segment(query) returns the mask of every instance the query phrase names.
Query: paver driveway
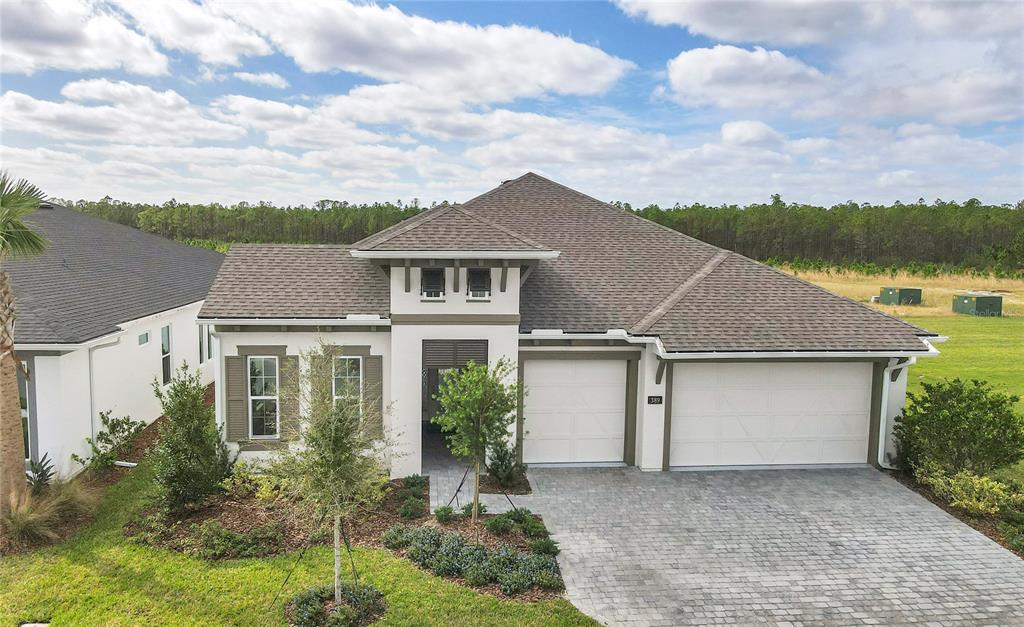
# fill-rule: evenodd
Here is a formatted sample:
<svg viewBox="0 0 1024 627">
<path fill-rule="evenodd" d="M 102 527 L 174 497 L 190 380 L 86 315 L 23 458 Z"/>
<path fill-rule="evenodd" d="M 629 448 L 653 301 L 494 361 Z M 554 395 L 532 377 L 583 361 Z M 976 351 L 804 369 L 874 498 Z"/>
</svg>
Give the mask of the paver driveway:
<svg viewBox="0 0 1024 627">
<path fill-rule="evenodd" d="M 609 624 L 731 624 L 774 623 L 897 624 L 910 622 L 1024 624 L 1024 561 L 883 474 L 873 469 L 643 473 L 634 469 L 530 469 L 535 495 L 515 500 L 541 514 L 563 549 L 560 561 L 570 598 L 581 610 Z"/>
</svg>

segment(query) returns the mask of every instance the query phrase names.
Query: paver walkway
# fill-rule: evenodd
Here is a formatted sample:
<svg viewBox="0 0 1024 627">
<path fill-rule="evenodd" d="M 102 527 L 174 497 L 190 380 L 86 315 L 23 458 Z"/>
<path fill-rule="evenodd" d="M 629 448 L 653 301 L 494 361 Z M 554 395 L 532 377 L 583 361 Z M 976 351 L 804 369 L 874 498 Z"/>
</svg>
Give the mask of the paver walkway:
<svg viewBox="0 0 1024 627">
<path fill-rule="evenodd" d="M 747 624 L 1024 624 L 1024 561 L 882 473 L 866 467 L 861 469 L 644 473 L 632 468 L 594 469 L 536 468 L 529 471 L 535 494 L 512 499 L 542 515 L 563 551 L 559 558 L 571 602 L 608 625 Z M 454 489 L 464 470 L 449 469 L 432 487 Z M 488 497 L 488 504 L 500 509 L 504 496 Z"/>
</svg>

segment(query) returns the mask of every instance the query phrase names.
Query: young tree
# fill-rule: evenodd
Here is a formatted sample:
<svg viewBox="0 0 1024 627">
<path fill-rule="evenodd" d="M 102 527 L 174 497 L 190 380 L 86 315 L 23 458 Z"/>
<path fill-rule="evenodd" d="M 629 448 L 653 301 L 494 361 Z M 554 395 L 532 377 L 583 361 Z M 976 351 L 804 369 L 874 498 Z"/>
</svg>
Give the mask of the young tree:
<svg viewBox="0 0 1024 627">
<path fill-rule="evenodd" d="M 503 358 L 493 368 L 470 361 L 465 368 L 446 372 L 437 397 L 442 409 L 432 420 L 446 434 L 449 448 L 455 456 L 470 459 L 474 465 L 474 492 L 472 512 L 472 522 L 478 519 L 480 485 L 480 469 L 486 458 L 487 449 L 508 439 L 509 428 L 514 420 L 518 396 L 518 384 L 508 382 L 512 377 L 514 369 L 510 361 Z"/>
<path fill-rule="evenodd" d="M 347 518 L 360 509 L 373 506 L 383 498 L 388 472 L 384 462 L 387 450 L 381 427 L 382 417 L 377 409 L 380 390 L 371 389 L 357 390 L 346 386 L 346 380 L 335 381 L 337 356 L 341 353 L 339 347 L 322 342 L 317 348 L 301 354 L 299 367 L 281 370 L 285 383 L 281 385 L 282 403 L 298 409 L 298 427 L 301 446 L 284 454 L 274 469 L 288 479 L 288 484 L 318 519 L 333 517 L 335 569 L 334 573 L 335 601 L 341 603 L 341 556 L 342 538 L 349 559 L 354 580 L 359 580 L 345 523 Z"/>
<path fill-rule="evenodd" d="M 27 488 L 23 452 L 24 438 L 18 393 L 17 372 L 19 365 L 14 354 L 14 299 L 8 275 L 0 265 L 0 513 L 5 513 L 13 500 L 17 499 Z M 46 246 L 46 241 L 22 220 L 25 215 L 37 209 L 44 196 L 39 189 L 25 180 L 13 181 L 4 170 L 0 175 L 0 264 L 10 259 L 42 253 Z"/>
</svg>

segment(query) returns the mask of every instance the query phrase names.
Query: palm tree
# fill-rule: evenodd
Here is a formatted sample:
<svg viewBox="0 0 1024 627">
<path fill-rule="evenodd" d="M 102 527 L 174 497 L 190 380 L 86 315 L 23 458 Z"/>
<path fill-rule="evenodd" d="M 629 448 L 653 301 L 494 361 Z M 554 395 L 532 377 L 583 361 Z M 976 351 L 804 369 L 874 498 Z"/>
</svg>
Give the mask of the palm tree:
<svg viewBox="0 0 1024 627">
<path fill-rule="evenodd" d="M 24 438 L 18 394 L 17 371 L 19 365 L 14 354 L 14 303 L 9 278 L 1 264 L 8 259 L 41 253 L 46 248 L 46 241 L 21 220 L 25 215 L 37 209 L 44 196 L 41 190 L 24 179 L 14 182 L 6 171 L 0 171 L 0 514 L 6 513 L 11 501 L 26 489 L 23 448 Z"/>
</svg>

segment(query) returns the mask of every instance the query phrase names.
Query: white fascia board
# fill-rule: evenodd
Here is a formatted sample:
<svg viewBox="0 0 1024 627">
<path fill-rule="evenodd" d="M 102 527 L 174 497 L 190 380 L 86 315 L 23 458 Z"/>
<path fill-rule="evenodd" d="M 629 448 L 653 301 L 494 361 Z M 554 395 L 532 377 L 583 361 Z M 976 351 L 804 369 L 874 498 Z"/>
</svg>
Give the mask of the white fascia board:
<svg viewBox="0 0 1024 627">
<path fill-rule="evenodd" d="M 198 318 L 197 323 L 205 325 L 232 325 L 249 326 L 253 325 L 270 326 L 286 325 L 291 326 L 390 326 L 391 320 L 387 318 L 376 317 L 368 315 L 354 315 L 343 318 Z"/>
<path fill-rule="evenodd" d="M 118 326 L 123 329 L 128 326 L 148 321 L 169 315 L 173 315 L 198 304 L 201 306 L 206 300 L 202 299 L 173 308 L 165 310 L 134 319 L 119 323 Z"/>
<path fill-rule="evenodd" d="M 352 257 L 371 259 L 554 259 L 560 255 L 560 251 L 534 250 L 508 251 L 482 250 L 350 250 Z"/>
<path fill-rule="evenodd" d="M 14 351 L 61 351 L 68 352 L 81 349 L 93 347 L 97 345 L 119 339 L 124 332 L 123 329 L 115 332 L 94 338 L 84 342 L 74 343 L 19 343 L 15 342 Z"/>
</svg>

